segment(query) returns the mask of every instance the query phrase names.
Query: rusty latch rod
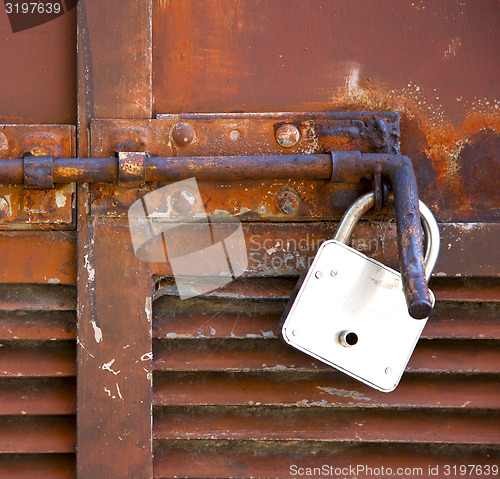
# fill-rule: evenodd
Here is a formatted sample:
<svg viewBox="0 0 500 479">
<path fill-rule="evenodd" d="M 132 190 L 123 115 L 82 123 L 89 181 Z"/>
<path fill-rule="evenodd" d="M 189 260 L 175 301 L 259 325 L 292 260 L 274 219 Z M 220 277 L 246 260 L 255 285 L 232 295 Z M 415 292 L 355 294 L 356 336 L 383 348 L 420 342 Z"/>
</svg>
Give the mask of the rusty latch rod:
<svg viewBox="0 0 500 479">
<path fill-rule="evenodd" d="M 340 182 L 359 182 L 362 178 L 373 179 L 380 173 L 388 177 L 391 181 L 394 194 L 400 269 L 402 275 L 403 285 L 409 312 L 412 317 L 419 319 L 427 318 L 430 314 L 433 305 L 427 283 L 423 259 L 423 231 L 420 220 L 419 201 L 416 180 L 412 163 L 408 157 L 396 154 L 362 154 L 356 151 L 332 152 L 332 180 Z"/>
<path fill-rule="evenodd" d="M 22 159 L 12 159 L 0 160 L 0 183 L 22 184 L 30 188 L 51 188 L 55 185 L 75 182 L 130 183 L 173 181 L 194 177 L 200 180 L 226 180 L 283 178 L 292 179 L 332 179 L 336 181 L 358 182 L 362 177 L 372 179 L 378 169 L 391 180 L 394 191 L 400 264 L 404 288 L 410 315 L 416 318 L 427 318 L 433 308 L 425 276 L 423 262 L 423 235 L 418 206 L 417 186 L 411 161 L 402 155 L 386 154 L 363 154 L 353 151 L 342 151 L 329 154 L 203 157 L 150 157 L 143 153 L 120 153 L 116 158 L 62 158 L 26 156 Z"/>
</svg>

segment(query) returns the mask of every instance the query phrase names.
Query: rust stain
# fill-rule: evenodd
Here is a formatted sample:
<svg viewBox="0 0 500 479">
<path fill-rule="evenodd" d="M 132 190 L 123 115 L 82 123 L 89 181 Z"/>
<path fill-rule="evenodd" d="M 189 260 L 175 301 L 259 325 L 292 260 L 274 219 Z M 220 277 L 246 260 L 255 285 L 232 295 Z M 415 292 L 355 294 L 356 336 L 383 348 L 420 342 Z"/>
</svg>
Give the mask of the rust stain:
<svg viewBox="0 0 500 479">
<path fill-rule="evenodd" d="M 468 104 L 468 110 L 464 121 L 459 125 L 455 125 L 446 117 L 435 93 L 411 82 L 403 89 L 387 89 L 378 87 L 368 78 L 361 80 L 359 76 L 359 66 L 354 65 L 345 80 L 345 85 L 337 90 L 332 99 L 333 108 L 350 111 L 364 110 L 397 111 L 401 116 L 401 151 L 412 158 L 419 180 L 419 189 L 426 202 L 436 209 L 447 208 L 459 210 L 484 209 L 498 209 L 500 205 L 500 196 L 497 185 L 493 185 L 497 176 L 499 162 L 496 158 L 500 147 L 500 100 L 480 99 Z M 476 175 L 476 180 L 472 188 L 467 186 L 473 180 L 468 173 L 470 162 L 480 163 L 481 173 Z M 480 196 L 480 201 L 472 202 L 470 189 Z M 491 219 L 491 213 L 484 219 Z M 486 201 L 487 205 L 479 204 Z M 486 156 L 490 161 L 484 161 Z"/>
</svg>

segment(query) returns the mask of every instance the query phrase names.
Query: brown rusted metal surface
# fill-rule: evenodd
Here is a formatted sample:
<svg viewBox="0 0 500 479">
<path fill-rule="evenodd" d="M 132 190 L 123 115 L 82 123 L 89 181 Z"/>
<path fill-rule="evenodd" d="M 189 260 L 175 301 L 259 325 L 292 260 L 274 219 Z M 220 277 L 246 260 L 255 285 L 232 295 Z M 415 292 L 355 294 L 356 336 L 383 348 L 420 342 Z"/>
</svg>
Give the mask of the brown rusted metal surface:
<svg viewBox="0 0 500 479">
<path fill-rule="evenodd" d="M 35 471 L 38 479 L 75 479 L 76 475 L 75 460 L 75 454 L 9 454 L 0 456 L 0 479 L 24 479 L 28 477 Z"/>
<path fill-rule="evenodd" d="M 26 417 L 13 416 L 9 417 L 0 417 L 0 453 L 71 453 L 75 451 L 75 421 L 74 417 L 68 416 L 51 416 Z"/>
<path fill-rule="evenodd" d="M 243 479 L 258 477 L 290 477 L 292 472 L 303 472 L 307 477 L 320 479 L 325 477 L 323 466 L 327 466 L 327 472 L 335 474 L 337 467 L 342 477 L 342 471 L 348 473 L 355 464 L 354 476 L 361 479 L 372 479 L 374 471 L 380 473 L 382 467 L 395 473 L 398 469 L 407 477 L 426 474 L 431 463 L 434 471 L 445 471 L 446 466 L 453 464 L 482 464 L 492 466 L 497 464 L 498 447 L 490 446 L 479 448 L 474 446 L 456 445 L 394 444 L 375 444 L 335 443 L 307 441 L 286 441 L 271 443 L 264 441 L 178 441 L 172 442 L 158 441 L 155 448 L 155 479 L 175 477 L 196 478 L 207 476 L 206 471 L 211 471 L 212 477 L 237 477 Z M 457 466 L 456 475 L 451 468 L 449 478 L 454 479 L 461 479 L 460 470 Z"/>
<path fill-rule="evenodd" d="M 125 0 L 111 0 L 104 4 L 98 0 L 88 0 L 78 4 L 78 67 L 77 74 L 79 147 L 78 156 L 83 157 L 88 156 L 89 140 L 87 132 L 91 118 L 151 118 L 152 108 L 152 22 L 151 1 Z M 102 23 L 105 18 L 113 18 L 112 24 Z M 128 40 L 124 43 L 124 31 Z"/>
<path fill-rule="evenodd" d="M 80 477 L 125 477 L 150 478 L 152 474 L 151 429 L 151 350 L 151 301 L 152 283 L 148 264 L 139 262 L 133 251 L 126 222 L 112 219 L 86 217 L 86 188 L 80 187 L 79 219 L 85 223 L 79 230 L 78 303 L 78 408 L 77 412 L 78 430 L 78 445 L 77 468 Z"/>
<path fill-rule="evenodd" d="M 76 64 L 76 9 L 70 10 L 54 20 L 41 24 L 34 23 L 30 29 L 25 28 L 14 33 L 9 22 L 9 17 L 5 12 L 5 2 L 1 4 L 2 12 L 0 19 L 0 43 L 3 47 L 0 52 L 0 62 L 3 74 L 0 96 L 0 123 L 50 123 L 55 124 L 59 123 L 74 124 L 76 120 L 76 104 L 75 100 L 76 80 L 75 72 Z M 26 28 L 25 14 L 20 13 L 17 18 Z M 41 17 L 36 14 L 31 17 Z M 18 6 L 21 11 L 22 4 Z"/>
<path fill-rule="evenodd" d="M 402 411 L 380 410 L 337 410 L 334 415 L 326 408 L 308 409 L 290 409 L 254 408 L 250 407 L 237 409 L 204 407 L 193 409 L 180 407 L 156 408 L 153 432 L 155 439 L 197 439 L 289 441 L 296 440 L 315 440 L 361 442 L 393 442 L 408 443 L 424 441 L 428 443 L 469 444 L 497 444 L 500 440 L 499 416 L 489 411 L 481 412 Z M 440 427 L 436 428 L 436 421 L 439 421 Z"/>
<path fill-rule="evenodd" d="M 355 94 L 364 83 L 385 89 L 387 98 L 395 97 L 400 91 L 426 102 L 418 107 L 423 112 L 429 109 L 459 124 L 472 106 L 489 101 L 494 109 L 498 86 L 490 79 L 499 75 L 499 61 L 496 52 L 498 33 L 495 27 L 500 12 L 497 2 L 489 0 L 480 4 L 451 1 L 446 3 L 422 2 L 404 2 L 389 10 L 379 3 L 343 0 L 334 4 L 326 0 L 321 0 L 310 5 L 297 0 L 288 1 L 282 0 L 258 6 L 211 0 L 200 4 L 155 2 L 153 12 L 154 32 L 154 82 L 155 112 L 267 111 L 321 108 L 334 102 L 340 92 Z M 209 94 L 200 96 L 200 83 Z"/>
<path fill-rule="evenodd" d="M 159 156 L 206 156 L 229 155 L 299 154 L 321 153 L 332 150 L 359 150 L 363 152 L 381 152 L 392 153 L 397 152 L 399 135 L 399 116 L 389 111 L 369 111 L 349 112 L 327 111 L 320 112 L 308 111 L 265 113 L 225 113 L 219 109 L 220 113 L 204 114 L 181 114 L 161 115 L 157 119 L 145 120 L 95 120 L 91 121 L 92 149 L 92 156 L 101 157 L 111 156 L 118 151 L 144 151 Z M 293 124 L 300 132 L 300 141 L 293 147 L 283 148 L 276 140 L 276 131 L 284 124 Z M 181 133 L 186 130 L 188 140 L 184 142 L 186 135 L 176 135 L 179 128 Z M 184 145 L 179 147 L 175 139 Z M 180 129 L 179 125 L 185 125 Z"/>
<path fill-rule="evenodd" d="M 23 378 L 7 379 L 2 378 L 0 381 L 0 415 L 67 415 L 76 413 L 76 382 L 75 378 L 45 378 L 27 379 Z"/>
<path fill-rule="evenodd" d="M 73 311 L 0 311 L 0 340 L 41 340 L 76 339 L 76 313 Z"/>
<path fill-rule="evenodd" d="M 0 232 L 0 262 L 2 266 L 0 273 L 0 283 L 40 283 L 71 285 L 76 284 L 76 241 L 75 234 L 71 232 Z"/>
<path fill-rule="evenodd" d="M 311 371 L 331 371 L 331 367 L 317 361 L 306 355 L 293 351 L 277 340 L 255 339 L 245 340 L 212 340 L 208 339 L 186 340 L 179 339 L 169 340 L 157 340 L 153 342 L 154 369 L 162 371 L 225 371 L 229 372 L 272 371 L 306 372 Z M 465 340 L 420 340 L 407 367 L 407 371 L 420 373 L 475 374 L 486 373 L 499 374 L 500 352 L 497 342 L 491 341 Z"/>
<path fill-rule="evenodd" d="M 0 125 L 0 144 L 3 137 L 5 149 L 0 147 L 0 168 L 5 169 L 6 175 L 2 175 L 0 189 L 0 229 L 27 229 L 32 227 L 38 229 L 43 228 L 74 229 L 73 210 L 74 186 L 70 184 L 60 186 L 52 190 L 29 190 L 13 184 L 23 183 L 26 174 L 27 186 L 36 186 L 40 188 L 52 188 L 53 184 L 50 178 L 50 165 L 53 161 L 50 157 L 63 157 L 74 156 L 76 152 L 75 128 L 70 125 Z M 18 158 L 25 157 L 26 168 L 20 160 L 13 161 L 9 158 Z M 49 158 L 44 157 L 49 154 Z"/>
<path fill-rule="evenodd" d="M 257 373 L 236 374 L 228 373 L 156 373 L 154 377 L 154 406 L 251 406 L 257 409 L 261 406 L 266 407 L 290 407 L 307 408 L 328 407 L 332 408 L 343 407 L 382 408 L 386 407 L 448 409 L 495 409 L 500 407 L 500 382 L 493 376 L 471 376 L 466 378 L 454 376 L 442 376 L 438 378 L 420 375 L 405 375 L 394 394 L 381 393 L 356 382 L 346 376 L 333 371 L 329 373 L 299 374 L 279 373 L 275 372 L 267 374 Z"/>
<path fill-rule="evenodd" d="M 453 1 L 444 3 L 404 2 L 388 11 L 376 3 L 344 0 L 336 3 L 322 1 L 307 5 L 297 0 L 290 2 L 279 0 L 257 8 L 251 4 L 218 3 L 210 1 L 201 5 L 155 2 L 154 7 L 154 83 L 155 113 L 238 111 L 252 112 L 317 110 L 332 109 L 397 111 L 402 117 L 402 153 L 412 158 L 416 165 L 419 190 L 423 200 L 439 210 L 441 221 L 498 221 L 499 195 L 494 183 L 498 162 L 500 122 L 499 88 L 491 79 L 499 76 L 500 64 L 496 50 L 499 39 L 496 27 L 500 13 L 498 4 L 493 0 L 481 3 Z M 200 95 L 200 77 L 210 95 Z M 477 158 L 482 158 L 480 168 L 475 166 Z M 471 169 L 478 169 L 471 177 L 467 172 Z"/>
</svg>

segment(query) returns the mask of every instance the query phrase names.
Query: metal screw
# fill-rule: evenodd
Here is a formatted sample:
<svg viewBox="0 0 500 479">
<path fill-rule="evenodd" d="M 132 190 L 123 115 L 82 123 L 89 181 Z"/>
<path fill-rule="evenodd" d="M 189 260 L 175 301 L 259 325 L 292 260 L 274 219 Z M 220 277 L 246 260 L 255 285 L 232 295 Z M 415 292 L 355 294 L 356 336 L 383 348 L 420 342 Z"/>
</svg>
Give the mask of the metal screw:
<svg viewBox="0 0 500 479">
<path fill-rule="evenodd" d="M 389 367 L 388 366 L 385 370 L 385 374 L 389 375 L 390 374 L 392 373 L 392 369 Z"/>
<path fill-rule="evenodd" d="M 0 197 L 0 219 L 3 219 L 8 214 L 9 210 L 9 204 L 7 200 L 3 197 Z"/>
<path fill-rule="evenodd" d="M 231 139 L 236 140 L 240 137 L 240 133 L 239 130 L 235 129 L 231 131 L 230 134 Z"/>
<path fill-rule="evenodd" d="M 171 137 L 175 144 L 180 147 L 186 147 L 190 145 L 194 141 L 196 137 L 196 133 L 192 125 L 185 122 L 181 122 L 174 125 L 171 130 Z"/>
<path fill-rule="evenodd" d="M 330 273 L 331 277 L 336 277 L 338 273 L 337 272 L 336 270 L 332 270 Z"/>
<path fill-rule="evenodd" d="M 295 212 L 298 208 L 300 203 L 300 196 L 295 192 L 287 189 L 281 191 L 276 195 L 275 200 L 275 204 L 279 211 L 285 214 L 291 214 Z"/>
<path fill-rule="evenodd" d="M 0 131 L 0 152 L 1 152 L 7 149 L 9 145 L 8 143 L 8 139 L 4 132 Z"/>
<path fill-rule="evenodd" d="M 300 139 L 300 131 L 295 125 L 291 124 L 283 124 L 277 129 L 275 134 L 276 140 L 280 146 L 286 148 L 290 148 L 296 145 Z"/>
<path fill-rule="evenodd" d="M 316 271 L 315 276 L 318 280 L 320 278 L 322 277 L 322 272 L 320 271 Z"/>
</svg>

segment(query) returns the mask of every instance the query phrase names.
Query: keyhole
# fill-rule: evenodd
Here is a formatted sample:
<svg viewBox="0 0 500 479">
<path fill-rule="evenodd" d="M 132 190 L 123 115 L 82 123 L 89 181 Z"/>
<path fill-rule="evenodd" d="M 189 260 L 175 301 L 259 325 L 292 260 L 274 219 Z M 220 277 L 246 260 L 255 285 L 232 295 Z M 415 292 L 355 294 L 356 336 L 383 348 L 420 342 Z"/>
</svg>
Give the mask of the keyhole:
<svg viewBox="0 0 500 479">
<path fill-rule="evenodd" d="M 351 331 L 346 331 L 342 332 L 339 339 L 340 339 L 340 343 L 345 347 L 351 347 L 357 344 L 358 340 L 358 338 L 357 334 Z"/>
</svg>

